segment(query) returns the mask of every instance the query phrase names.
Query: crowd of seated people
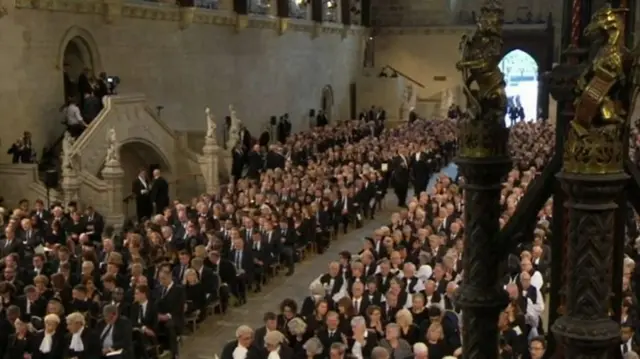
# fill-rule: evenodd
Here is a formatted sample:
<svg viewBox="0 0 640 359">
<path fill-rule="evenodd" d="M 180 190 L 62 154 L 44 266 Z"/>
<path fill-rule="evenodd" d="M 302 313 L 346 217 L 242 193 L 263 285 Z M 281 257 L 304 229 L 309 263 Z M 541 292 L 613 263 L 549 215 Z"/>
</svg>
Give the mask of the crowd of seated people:
<svg viewBox="0 0 640 359">
<path fill-rule="evenodd" d="M 276 353 L 280 358 L 439 359 L 461 356 L 461 312 L 456 303 L 456 293 L 462 277 L 463 240 L 465 225 L 462 214 L 465 206 L 462 187 L 464 178 L 449 178 L 443 171 L 431 188 L 423 188 L 421 183 L 412 183 L 417 190 L 407 205 L 391 215 L 390 223 L 375 230 L 363 240 L 362 248 L 355 254 L 344 250 L 310 286 L 311 294 L 300 303 L 288 297 L 283 299 L 279 308 L 264 315 L 264 328 L 238 327 L 235 340 L 229 343 L 222 353 L 222 359 L 234 358 L 236 353 L 247 353 L 247 358 L 259 358 Z M 505 359 L 522 358 L 541 359 L 547 347 L 541 319 L 545 303 L 543 292 L 548 278 L 544 275 L 550 259 L 548 243 L 551 203 L 540 212 L 534 242 L 516 254 L 518 269 L 504 283 L 511 301 L 500 317 L 500 356 Z M 516 123 L 511 133 L 510 146 L 512 154 L 518 158 L 503 185 L 503 224 L 510 218 L 516 205 L 552 154 L 553 127 L 548 122 Z M 410 177 L 413 169 L 412 163 L 422 148 L 413 144 L 430 142 L 416 138 L 428 134 L 441 134 L 446 127 L 443 121 L 418 121 L 411 125 L 393 130 L 394 143 L 388 143 L 382 153 L 407 159 Z M 406 171 L 401 160 L 391 168 L 391 172 Z M 429 131 L 426 126 L 437 126 L 435 131 Z"/>
<path fill-rule="evenodd" d="M 93 207 L 73 202 L 65 204 L 54 202 L 48 209 L 41 200 L 31 204 L 25 200 L 8 212 L 0 243 L 0 299 L 0 356 L 11 358 L 40 358 L 155 357 L 163 350 L 177 358 L 181 335 L 215 312 L 225 312 L 230 304 L 243 305 L 250 290 L 256 291 L 282 267 L 291 275 L 296 265 L 311 250 L 322 252 L 330 245 L 332 237 L 373 218 L 386 191 L 388 176 L 382 166 L 390 159 L 389 143 L 394 143 L 394 132 L 390 131 L 376 137 L 372 126 L 364 122 L 347 121 L 291 135 L 283 145 L 277 145 L 263 157 L 262 165 L 218 194 L 208 194 L 185 202 L 177 200 L 160 214 L 126 227 L 118 234 Z M 268 155 L 285 157 L 272 166 Z"/>
</svg>

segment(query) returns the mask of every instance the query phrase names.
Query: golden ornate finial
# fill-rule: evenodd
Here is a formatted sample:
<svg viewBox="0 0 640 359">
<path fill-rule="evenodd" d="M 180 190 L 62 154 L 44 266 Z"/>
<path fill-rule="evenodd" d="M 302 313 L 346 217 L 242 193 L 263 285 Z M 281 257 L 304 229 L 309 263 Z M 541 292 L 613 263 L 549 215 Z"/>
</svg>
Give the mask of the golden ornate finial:
<svg viewBox="0 0 640 359">
<path fill-rule="evenodd" d="M 622 34 L 624 22 L 620 14 L 627 9 L 614 9 L 608 4 L 594 13 L 584 32 L 585 37 L 593 40 L 597 47 L 597 53 L 580 76 L 574 89 L 576 96 L 574 117 L 571 121 L 564 151 L 564 172 L 590 174 L 623 173 L 624 149 L 623 139 L 633 100 L 636 96 L 638 86 L 632 73 L 633 58 L 623 42 Z"/>
<path fill-rule="evenodd" d="M 478 18 L 476 30 L 471 37 L 463 36 L 460 46 L 462 57 L 456 66 L 461 73 L 464 81 L 464 87 L 468 110 L 468 118 L 460 122 L 459 136 L 460 146 L 460 155 L 464 157 L 479 158 L 491 156 L 506 156 L 506 145 L 508 133 L 504 122 L 507 104 L 504 77 L 498 66 L 502 56 L 502 49 L 503 45 L 502 34 L 504 11 L 500 0 L 487 0 L 482 7 Z"/>
</svg>

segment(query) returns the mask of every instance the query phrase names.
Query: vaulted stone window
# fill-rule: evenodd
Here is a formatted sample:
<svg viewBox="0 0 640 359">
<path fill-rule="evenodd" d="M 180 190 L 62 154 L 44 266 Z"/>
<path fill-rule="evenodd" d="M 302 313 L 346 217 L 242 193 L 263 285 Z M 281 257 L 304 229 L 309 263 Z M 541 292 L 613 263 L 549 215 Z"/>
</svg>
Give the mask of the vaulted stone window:
<svg viewBox="0 0 640 359">
<path fill-rule="evenodd" d="M 289 16 L 292 18 L 303 19 L 307 19 L 310 11 L 309 6 L 310 8 L 310 0 L 289 0 Z"/>
<path fill-rule="evenodd" d="M 249 13 L 263 15 L 268 15 L 270 10 L 271 2 L 270 0 L 247 0 L 249 5 L 248 7 Z"/>
<path fill-rule="evenodd" d="M 338 1 L 340 0 L 323 0 L 323 20 L 326 22 L 337 22 L 339 21 L 338 12 Z"/>
</svg>

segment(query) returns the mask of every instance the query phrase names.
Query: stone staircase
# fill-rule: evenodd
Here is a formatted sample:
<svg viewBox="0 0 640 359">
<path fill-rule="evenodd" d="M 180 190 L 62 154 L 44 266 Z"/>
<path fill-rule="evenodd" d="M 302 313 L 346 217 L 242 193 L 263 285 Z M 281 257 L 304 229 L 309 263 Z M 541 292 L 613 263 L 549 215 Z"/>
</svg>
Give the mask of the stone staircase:
<svg viewBox="0 0 640 359">
<path fill-rule="evenodd" d="M 149 157 L 157 158 L 161 165 L 164 177 L 170 182 L 171 198 L 187 199 L 207 191 L 214 191 L 220 182 L 217 169 L 219 150 L 214 140 L 208 140 L 204 149 L 199 153 L 190 148 L 187 139 L 176 133 L 157 117 L 155 113 L 148 105 L 145 96 L 137 94 L 104 97 L 104 108 L 81 136 L 77 138 L 66 155 L 71 159 L 71 166 L 60 172 L 60 188 L 49 191 L 49 200 L 54 201 L 59 200 L 65 202 L 75 200 L 86 205 L 90 204 L 115 222 L 120 221 L 126 214 L 126 206 L 122 203 L 129 193 L 130 182 L 137 176 L 137 168 L 127 164 L 123 153 L 132 149 L 140 149 L 137 158 L 147 159 Z M 60 169 L 60 140 L 58 140 L 45 152 L 48 156 L 40 166 L 33 164 L 10 164 L 0 165 L 0 177 L 7 185 L 0 189 L 0 193 L 11 206 L 24 198 L 31 201 L 47 198 L 47 190 L 41 175 L 45 170 Z M 121 168 L 113 172 L 113 164 L 105 162 L 108 145 L 107 135 L 112 129 L 115 133 L 122 163 L 117 164 Z"/>
</svg>

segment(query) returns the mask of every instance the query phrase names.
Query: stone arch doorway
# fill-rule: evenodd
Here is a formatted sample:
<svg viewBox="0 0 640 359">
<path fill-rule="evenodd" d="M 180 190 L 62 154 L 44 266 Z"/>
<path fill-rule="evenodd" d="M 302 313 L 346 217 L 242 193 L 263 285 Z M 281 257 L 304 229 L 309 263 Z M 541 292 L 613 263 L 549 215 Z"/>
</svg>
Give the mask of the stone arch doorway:
<svg viewBox="0 0 640 359">
<path fill-rule="evenodd" d="M 321 104 L 321 108 L 325 115 L 328 121 L 331 122 L 333 113 L 334 98 L 333 93 L 332 87 L 330 85 L 326 85 L 322 91 Z"/>
<path fill-rule="evenodd" d="M 499 63 L 499 67 L 505 77 L 507 97 L 508 97 L 508 107 L 505 120 L 507 127 L 522 120 L 527 121 L 535 120 L 538 116 L 539 74 L 539 69 L 538 64 L 534 57 L 524 51 L 519 49 L 515 49 L 506 54 Z"/>
<path fill-rule="evenodd" d="M 132 194 L 132 186 L 142 168 L 146 169 L 150 178 L 153 169 L 158 169 L 162 172 L 162 176 L 170 183 L 170 191 L 174 192 L 176 188 L 172 188 L 173 176 L 170 166 L 170 162 L 162 153 L 162 152 L 153 145 L 141 140 L 133 140 L 122 143 L 120 149 L 120 158 L 121 166 L 124 172 L 123 187 L 123 200 Z M 135 201 L 127 200 L 124 206 L 124 213 L 127 218 L 135 215 Z"/>
<path fill-rule="evenodd" d="M 94 76 L 102 70 L 101 62 L 97 44 L 90 33 L 86 30 L 73 25 L 64 35 L 59 47 L 59 54 L 57 67 L 62 70 L 65 101 L 68 97 L 77 95 L 78 91 L 78 79 L 85 69 L 90 69 L 90 75 Z"/>
</svg>

